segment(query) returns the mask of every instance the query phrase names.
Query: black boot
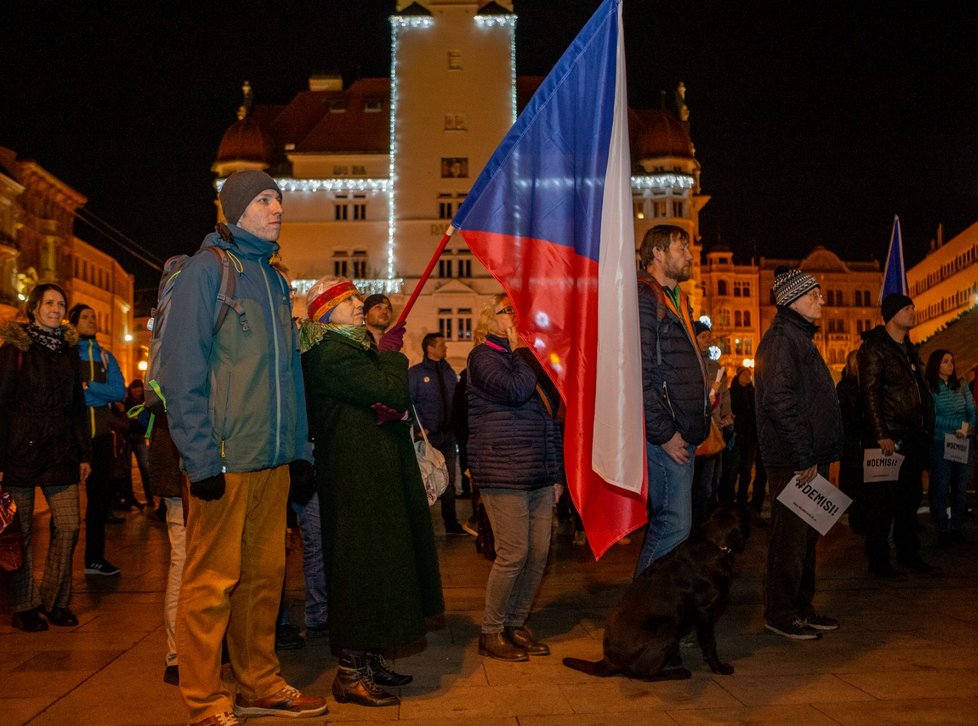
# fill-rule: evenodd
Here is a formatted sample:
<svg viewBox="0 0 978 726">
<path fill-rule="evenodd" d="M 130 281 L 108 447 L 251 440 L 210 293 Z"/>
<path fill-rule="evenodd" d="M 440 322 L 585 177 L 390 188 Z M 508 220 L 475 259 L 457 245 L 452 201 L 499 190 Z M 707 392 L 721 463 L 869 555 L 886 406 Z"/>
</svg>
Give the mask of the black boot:
<svg viewBox="0 0 978 726">
<path fill-rule="evenodd" d="M 518 648 L 524 651 L 529 655 L 550 655 L 550 649 L 546 644 L 535 641 L 531 633 L 525 626 L 521 627 L 514 627 L 508 626 L 504 628 L 505 637 Z"/>
<path fill-rule="evenodd" d="M 400 687 L 408 684 L 413 681 L 413 675 L 401 674 L 395 672 L 389 668 L 384 657 L 380 653 L 368 652 L 367 656 L 368 660 L 368 664 L 374 683 L 383 687 Z"/>
<path fill-rule="evenodd" d="M 398 705 L 399 701 L 397 696 L 389 693 L 375 683 L 372 676 L 368 661 L 368 655 L 362 651 L 343 650 L 339 660 L 339 667 L 331 688 L 333 696 L 338 703 L 352 702 L 360 705 L 373 707 Z"/>
<path fill-rule="evenodd" d="M 478 651 L 480 655 L 491 657 L 498 660 L 513 662 L 519 662 L 528 660 L 528 656 L 526 651 L 514 645 L 501 631 L 497 633 L 484 633 L 480 634 Z"/>
</svg>

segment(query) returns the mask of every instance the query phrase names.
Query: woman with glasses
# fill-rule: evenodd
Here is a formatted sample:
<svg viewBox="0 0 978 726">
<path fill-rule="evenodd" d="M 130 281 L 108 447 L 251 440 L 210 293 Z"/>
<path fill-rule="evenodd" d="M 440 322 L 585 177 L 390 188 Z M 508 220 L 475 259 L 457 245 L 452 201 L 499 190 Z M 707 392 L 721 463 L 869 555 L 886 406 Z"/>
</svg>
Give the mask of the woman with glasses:
<svg viewBox="0 0 978 726">
<path fill-rule="evenodd" d="M 486 585 L 486 602 L 479 643 L 479 654 L 505 661 L 527 661 L 529 655 L 548 655 L 548 646 L 535 640 L 525 625 L 548 559 L 556 485 L 563 485 L 562 436 L 556 416 L 561 400 L 554 386 L 516 331 L 517 316 L 509 297 L 496 294 L 483 309 L 474 336 L 476 344 L 468 358 L 468 462 L 474 485 L 478 486 L 495 538 L 496 557 Z"/>
<path fill-rule="evenodd" d="M 330 644 L 340 663 L 331 691 L 338 702 L 372 706 L 395 706 L 400 698 L 386 689 L 407 685 L 413 677 L 390 670 L 382 653 L 424 637 L 427 619 L 445 612 L 431 518 L 405 412 L 409 407 L 408 364 L 402 352 L 403 325 L 387 329 L 375 348 L 364 325 L 363 300 L 354 285 L 343 277 L 325 277 L 313 285 L 306 297 L 308 317 L 299 330 L 311 431 L 315 446 L 315 477 L 321 512 Z"/>
</svg>

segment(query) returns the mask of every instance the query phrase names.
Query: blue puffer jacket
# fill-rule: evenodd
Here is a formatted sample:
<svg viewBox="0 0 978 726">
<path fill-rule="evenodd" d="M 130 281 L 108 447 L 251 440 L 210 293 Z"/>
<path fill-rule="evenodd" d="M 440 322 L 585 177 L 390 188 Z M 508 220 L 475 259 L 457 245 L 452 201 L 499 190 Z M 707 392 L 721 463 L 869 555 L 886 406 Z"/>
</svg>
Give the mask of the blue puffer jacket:
<svg viewBox="0 0 978 726">
<path fill-rule="evenodd" d="M 279 245 L 262 240 L 234 225 L 228 225 L 235 240 L 227 242 L 214 232 L 206 237 L 201 248 L 215 246 L 232 251 L 238 272 L 235 297 L 241 307 L 229 314 L 215 337 L 213 332 L 216 298 L 220 286 L 221 262 L 212 254 L 197 254 L 186 262 L 175 281 L 174 292 L 159 352 L 158 378 L 166 394 L 170 433 L 183 461 L 184 468 L 192 483 L 224 471 L 240 473 L 275 467 L 300 458 L 312 461 L 297 332 L 291 317 L 290 291 L 282 275 L 268 264 Z"/>
<path fill-rule="evenodd" d="M 556 413 L 560 400 L 545 374 L 529 350 L 523 349 L 512 352 L 506 339 L 490 335 L 486 342 L 473 348 L 468 358 L 467 376 L 468 420 L 468 464 L 474 483 L 482 488 L 533 489 L 564 482 L 562 451 L 562 436 L 558 421 L 548 411 L 537 389 L 538 384 L 546 394 L 552 411 Z"/>
</svg>

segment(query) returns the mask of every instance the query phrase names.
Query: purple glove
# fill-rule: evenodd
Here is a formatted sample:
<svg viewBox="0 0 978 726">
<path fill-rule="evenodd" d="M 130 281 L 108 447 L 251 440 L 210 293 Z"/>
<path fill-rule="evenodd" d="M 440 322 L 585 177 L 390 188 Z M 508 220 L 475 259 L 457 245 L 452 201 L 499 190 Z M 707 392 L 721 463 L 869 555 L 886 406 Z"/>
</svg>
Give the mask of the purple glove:
<svg viewBox="0 0 978 726">
<path fill-rule="evenodd" d="M 394 327 L 386 331 L 382 336 L 377 347 L 381 351 L 391 351 L 398 352 L 402 349 L 405 331 L 405 327 L 403 324 Z"/>
<path fill-rule="evenodd" d="M 371 405 L 371 408 L 375 410 L 377 421 L 377 425 L 382 425 L 389 422 L 402 421 L 407 413 L 394 409 L 379 402 Z"/>
</svg>

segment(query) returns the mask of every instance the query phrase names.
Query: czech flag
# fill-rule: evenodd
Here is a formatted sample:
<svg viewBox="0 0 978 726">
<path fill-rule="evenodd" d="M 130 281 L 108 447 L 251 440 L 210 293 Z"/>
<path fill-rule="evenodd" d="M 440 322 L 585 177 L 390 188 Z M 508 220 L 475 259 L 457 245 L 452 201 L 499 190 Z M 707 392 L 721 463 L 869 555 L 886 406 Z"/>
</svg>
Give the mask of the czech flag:
<svg viewBox="0 0 978 726">
<path fill-rule="evenodd" d="M 596 559 L 627 533 L 646 523 L 646 466 L 634 233 L 633 225 L 621 0 L 605 0 L 542 84 L 485 167 L 452 223 L 478 258 L 505 289 L 517 309 L 519 331 L 557 386 L 566 402 L 565 464 L 569 488 Z"/>
</svg>

